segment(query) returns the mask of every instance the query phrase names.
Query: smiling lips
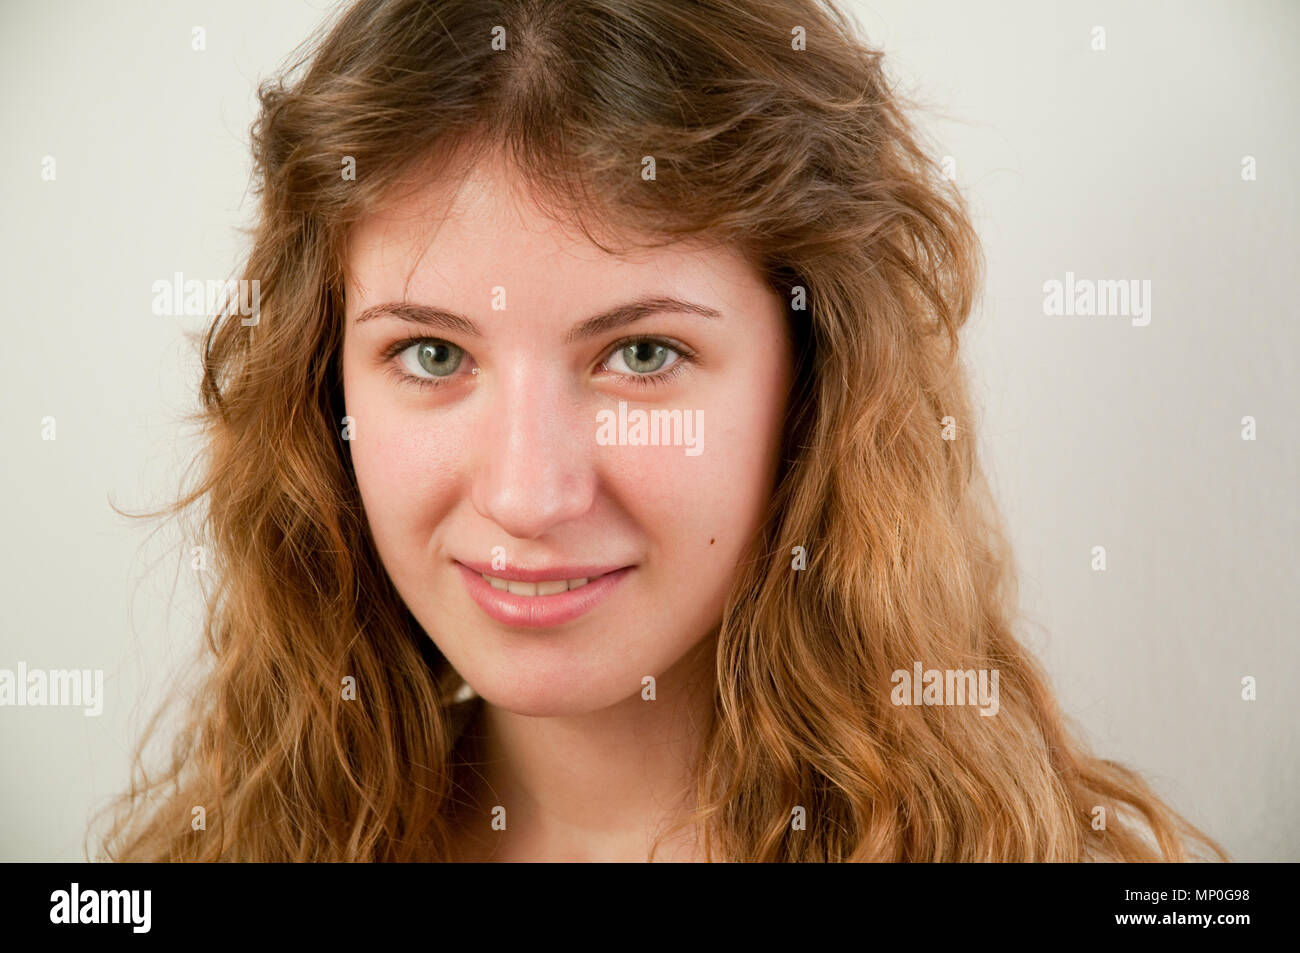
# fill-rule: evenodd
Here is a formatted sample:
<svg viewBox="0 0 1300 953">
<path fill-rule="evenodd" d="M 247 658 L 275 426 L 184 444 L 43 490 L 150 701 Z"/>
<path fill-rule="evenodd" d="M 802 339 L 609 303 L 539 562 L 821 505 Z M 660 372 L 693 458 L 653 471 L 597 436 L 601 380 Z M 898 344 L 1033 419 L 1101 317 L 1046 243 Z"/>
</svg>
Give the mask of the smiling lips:
<svg viewBox="0 0 1300 953">
<path fill-rule="evenodd" d="M 544 570 L 496 569 L 488 564 L 460 563 L 455 564 L 464 581 L 469 595 L 485 614 L 502 624 L 534 628 L 556 626 L 582 616 L 610 595 L 634 567 L 630 566 L 559 566 Z"/>
<path fill-rule="evenodd" d="M 497 590 L 507 591 L 512 594 L 529 597 L 553 595 L 577 589 L 588 584 L 594 577 L 582 577 L 570 579 L 556 579 L 533 582 L 510 580 L 492 576 L 486 573 L 481 573 L 483 579 Z"/>
</svg>

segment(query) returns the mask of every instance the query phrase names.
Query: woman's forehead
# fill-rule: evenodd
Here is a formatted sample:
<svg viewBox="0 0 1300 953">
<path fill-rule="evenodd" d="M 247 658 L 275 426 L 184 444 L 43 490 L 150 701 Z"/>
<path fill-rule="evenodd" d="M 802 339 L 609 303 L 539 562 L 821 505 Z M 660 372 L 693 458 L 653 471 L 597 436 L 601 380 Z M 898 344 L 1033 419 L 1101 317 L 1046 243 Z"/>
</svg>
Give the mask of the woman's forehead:
<svg viewBox="0 0 1300 953">
<path fill-rule="evenodd" d="M 461 180 L 432 179 L 409 193 L 407 202 L 389 204 L 361 220 L 350 233 L 347 252 L 349 284 L 381 287 L 386 293 L 426 285 L 441 287 L 533 285 L 572 295 L 599 288 L 610 281 L 636 279 L 691 280 L 695 274 L 708 281 L 749 269 L 748 261 L 734 248 L 694 240 L 652 246 L 653 236 L 626 232 L 596 233 L 597 244 L 572 222 L 547 210 L 510 171 L 494 164 L 473 169 Z M 572 287 L 575 280 L 588 287 Z"/>
</svg>

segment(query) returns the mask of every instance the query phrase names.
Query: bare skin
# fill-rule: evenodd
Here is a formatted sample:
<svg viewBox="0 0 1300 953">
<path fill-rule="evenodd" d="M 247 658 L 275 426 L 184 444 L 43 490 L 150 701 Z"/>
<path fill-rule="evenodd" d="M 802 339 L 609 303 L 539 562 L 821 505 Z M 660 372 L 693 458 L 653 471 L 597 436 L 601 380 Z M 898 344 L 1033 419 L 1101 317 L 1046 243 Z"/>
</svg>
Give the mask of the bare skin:
<svg viewBox="0 0 1300 953">
<path fill-rule="evenodd" d="M 692 824 L 664 838 L 651 855 L 653 837 L 646 830 L 647 819 L 681 818 L 694 804 L 694 777 L 686 759 L 694 755 L 700 732 L 681 722 L 664 722 L 661 740 L 610 755 L 626 767 L 614 773 L 607 757 L 587 771 L 573 763 L 570 747 L 554 760 L 573 767 L 560 779 L 565 788 L 558 787 L 550 754 L 523 740 L 513 747 L 528 754 L 525 759 L 510 759 L 511 742 L 502 743 L 514 726 L 493 727 L 494 707 L 482 704 L 463 734 L 462 756 L 475 767 L 470 792 L 472 807 L 457 817 L 453 830 L 455 858 L 467 862 L 691 862 L 705 859 Z M 641 778 L 641 783 L 606 801 L 619 809 L 602 818 L 584 814 L 588 784 L 605 784 L 610 777 Z M 677 759 L 681 796 L 672 803 L 659 802 L 653 773 L 659 760 L 652 755 L 656 750 Z M 709 654 L 714 644 L 712 639 L 702 642 L 695 658 L 682 660 L 694 664 L 698 674 L 711 670 Z M 506 830 L 492 828 L 492 809 L 510 804 Z M 608 736 L 618 743 L 618 715 L 605 714 L 604 719 L 613 726 Z M 691 691 L 690 698 L 704 697 L 705 691 Z M 529 784 L 544 786 L 534 793 Z"/>
<path fill-rule="evenodd" d="M 343 362 L 346 413 L 356 422 L 349 448 L 368 522 L 383 565 L 406 604 L 448 661 L 482 699 L 479 782 L 462 837 L 465 856 L 510 860 L 646 860 L 654 835 L 684 816 L 693 802 L 693 762 L 713 705 L 714 639 L 739 559 L 759 527 L 773 487 L 793 363 L 783 301 L 735 248 L 679 245 L 612 256 L 542 213 L 506 164 L 484 161 L 465 180 L 433 181 L 359 224 L 349 241 Z M 499 548 L 511 566 L 541 571 L 576 566 L 630 567 L 613 592 L 577 618 L 542 627 L 502 623 L 472 598 L 475 575 L 464 562 L 487 562 Z M 623 404 L 701 414 L 703 442 L 696 456 L 675 445 L 611 445 L 597 438 L 597 419 Z M 626 324 L 577 335 L 584 321 L 630 302 L 672 298 L 707 310 L 655 307 Z M 393 301 L 453 312 L 470 322 L 432 328 L 388 311 Z M 698 857 L 689 832 L 663 844 L 655 859 Z M 426 361 L 433 352 L 451 369 L 430 386 Z M 506 830 L 491 827 L 494 807 L 505 808 Z M 647 677 L 654 680 L 654 701 L 642 696 Z M 642 353 L 664 359 L 647 370 Z"/>
</svg>

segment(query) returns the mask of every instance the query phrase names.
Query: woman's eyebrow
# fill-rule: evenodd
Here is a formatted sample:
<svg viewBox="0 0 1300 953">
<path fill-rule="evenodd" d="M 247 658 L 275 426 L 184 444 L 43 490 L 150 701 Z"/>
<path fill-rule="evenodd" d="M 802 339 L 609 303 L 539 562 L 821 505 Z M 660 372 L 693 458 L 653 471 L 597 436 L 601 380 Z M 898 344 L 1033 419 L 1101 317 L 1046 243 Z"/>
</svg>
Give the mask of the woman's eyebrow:
<svg viewBox="0 0 1300 953">
<path fill-rule="evenodd" d="M 722 313 L 714 308 L 670 296 L 651 296 L 634 300 L 582 321 L 571 329 L 565 343 L 573 343 L 611 331 L 656 313 L 669 312 L 693 314 L 710 319 L 722 319 Z M 435 329 L 457 332 L 469 337 L 481 337 L 481 332 L 471 320 L 460 314 L 438 307 L 410 302 L 387 302 L 367 308 L 358 315 L 354 323 L 359 324 L 386 315 Z"/>
</svg>

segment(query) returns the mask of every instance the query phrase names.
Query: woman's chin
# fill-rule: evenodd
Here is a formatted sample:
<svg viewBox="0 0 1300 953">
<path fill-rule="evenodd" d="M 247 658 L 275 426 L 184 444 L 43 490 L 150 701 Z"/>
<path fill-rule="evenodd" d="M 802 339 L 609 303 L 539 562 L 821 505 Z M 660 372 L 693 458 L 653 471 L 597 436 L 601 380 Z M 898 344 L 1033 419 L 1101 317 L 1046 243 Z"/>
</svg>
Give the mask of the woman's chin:
<svg viewBox="0 0 1300 953">
<path fill-rule="evenodd" d="M 489 683 L 475 686 L 476 693 L 494 707 L 522 716 L 535 717 L 561 717 L 582 715 L 600 711 L 639 695 L 639 686 L 634 684 L 629 691 L 622 685 L 601 686 L 589 684 L 576 691 L 571 684 L 550 686 Z"/>
</svg>

